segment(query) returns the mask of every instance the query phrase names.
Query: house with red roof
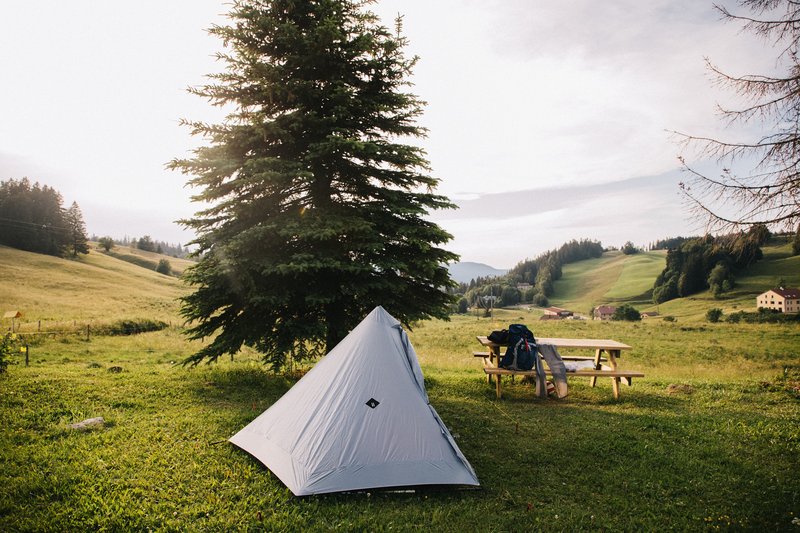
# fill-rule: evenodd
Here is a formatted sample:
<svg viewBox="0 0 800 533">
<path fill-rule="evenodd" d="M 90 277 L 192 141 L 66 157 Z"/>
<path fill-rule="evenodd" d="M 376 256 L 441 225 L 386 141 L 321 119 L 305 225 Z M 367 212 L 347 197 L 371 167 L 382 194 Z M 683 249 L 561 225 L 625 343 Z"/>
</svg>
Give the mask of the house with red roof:
<svg viewBox="0 0 800 533">
<path fill-rule="evenodd" d="M 757 298 L 757 308 L 773 309 L 783 313 L 796 313 L 800 312 L 800 289 L 779 287 L 779 288 L 769 290 L 761 294 Z"/>
<path fill-rule="evenodd" d="M 611 320 L 612 316 L 616 311 L 616 307 L 610 306 L 602 305 L 594 308 L 593 315 L 594 320 Z"/>
</svg>

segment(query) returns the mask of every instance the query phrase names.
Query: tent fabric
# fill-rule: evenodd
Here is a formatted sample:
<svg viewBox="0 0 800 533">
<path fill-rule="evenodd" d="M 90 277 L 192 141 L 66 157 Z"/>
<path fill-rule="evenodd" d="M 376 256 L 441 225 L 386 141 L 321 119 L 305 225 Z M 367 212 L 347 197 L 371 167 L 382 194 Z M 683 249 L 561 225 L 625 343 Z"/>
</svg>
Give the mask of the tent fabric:
<svg viewBox="0 0 800 533">
<path fill-rule="evenodd" d="M 229 440 L 252 455 L 269 468 L 296 496 L 384 487 L 449 484 L 478 486 L 479 482 L 474 471 L 459 449 L 442 420 L 428 401 L 422 372 L 412 345 L 399 322 L 379 306 L 374 309 L 353 331 L 273 405 Z"/>
</svg>

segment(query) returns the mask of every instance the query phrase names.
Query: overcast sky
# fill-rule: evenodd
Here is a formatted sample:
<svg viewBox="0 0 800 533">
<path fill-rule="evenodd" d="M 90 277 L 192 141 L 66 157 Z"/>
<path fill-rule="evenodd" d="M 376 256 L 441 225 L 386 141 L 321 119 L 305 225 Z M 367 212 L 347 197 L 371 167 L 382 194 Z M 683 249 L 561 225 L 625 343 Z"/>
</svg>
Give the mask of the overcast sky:
<svg viewBox="0 0 800 533">
<path fill-rule="evenodd" d="M 687 217 L 678 194 L 678 147 L 667 130 L 740 138 L 748 133 L 726 130 L 715 113 L 715 103 L 731 103 L 731 95 L 714 85 L 703 63 L 706 56 L 731 74 L 760 73 L 774 66 L 774 51 L 719 17 L 706 0 L 544 0 L 383 0 L 372 7 L 389 25 L 398 13 L 403 14 L 409 53 L 421 57 L 412 79 L 415 93 L 428 103 L 421 124 L 431 131 L 423 143 L 440 184 L 439 192 L 452 198 L 462 209 L 431 216 L 455 236 L 449 247 L 467 261 L 480 261 L 502 269 L 573 239 L 592 238 L 617 247 L 630 240 L 643 245 L 655 239 L 703 231 Z M 177 123 L 182 118 L 212 122 L 221 120 L 222 112 L 185 90 L 223 67 L 212 58 L 222 45 L 204 31 L 213 23 L 224 23 L 225 3 L 212 0 L 141 0 L 137 2 L 30 0 L 0 3 L 0 180 L 27 176 L 61 190 L 66 204 L 79 202 L 90 233 L 118 237 L 150 234 L 154 239 L 185 243 L 191 237 L 173 222 L 196 211 L 183 175 L 164 169 L 168 160 L 186 155 L 199 141 Z"/>
</svg>

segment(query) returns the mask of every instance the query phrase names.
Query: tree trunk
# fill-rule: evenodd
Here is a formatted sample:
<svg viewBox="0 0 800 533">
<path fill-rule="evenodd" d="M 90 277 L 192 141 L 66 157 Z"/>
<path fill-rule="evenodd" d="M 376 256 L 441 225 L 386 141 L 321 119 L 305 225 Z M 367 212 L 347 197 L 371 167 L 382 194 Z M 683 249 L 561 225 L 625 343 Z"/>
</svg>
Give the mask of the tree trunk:
<svg viewBox="0 0 800 533">
<path fill-rule="evenodd" d="M 347 334 L 346 328 L 344 326 L 344 318 L 339 304 L 335 303 L 330 303 L 325 306 L 326 324 L 326 353 L 330 352 Z"/>
</svg>

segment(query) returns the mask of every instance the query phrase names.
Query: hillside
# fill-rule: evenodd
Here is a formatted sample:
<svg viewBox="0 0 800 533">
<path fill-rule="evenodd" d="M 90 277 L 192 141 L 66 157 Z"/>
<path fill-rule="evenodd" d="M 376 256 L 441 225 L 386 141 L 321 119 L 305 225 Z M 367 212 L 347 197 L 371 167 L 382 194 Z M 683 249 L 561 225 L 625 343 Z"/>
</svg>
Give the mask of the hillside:
<svg viewBox="0 0 800 533">
<path fill-rule="evenodd" d="M 800 285 L 800 256 L 791 256 L 791 244 L 773 239 L 770 244 L 762 248 L 765 257 L 743 272 L 738 272 L 736 276 L 736 287 L 722 299 L 715 299 L 708 290 L 686 298 L 682 298 L 663 303 L 657 306 L 651 304 L 650 309 L 657 310 L 663 315 L 672 315 L 676 317 L 693 318 L 702 317 L 709 308 L 718 307 L 726 314 L 740 310 L 756 311 L 755 299 L 757 295 L 770 288 L 776 287 L 782 278 L 788 286 L 796 287 Z"/>
<path fill-rule="evenodd" d="M 630 303 L 642 311 L 656 311 L 663 315 L 670 315 L 686 319 L 702 319 L 708 308 L 719 307 L 726 313 L 741 310 L 755 310 L 755 297 L 766 289 L 773 287 L 782 279 L 790 286 L 800 286 L 800 256 L 791 256 L 791 245 L 783 239 L 774 239 L 763 248 L 764 258 L 745 271 L 736 273 L 736 287 L 722 299 L 717 299 L 708 291 L 656 305 L 652 303 L 651 292 L 655 279 L 665 266 L 666 251 L 657 251 L 627 256 L 617 252 L 607 252 L 600 258 L 569 264 L 563 268 L 563 277 L 554 284 L 555 294 L 550 300 L 553 305 L 569 309 L 586 315 L 593 306 L 603 304 Z"/>
<path fill-rule="evenodd" d="M 603 303 L 626 302 L 649 305 L 650 295 L 655 278 L 664 269 L 666 253 L 662 251 L 657 251 L 632 255 L 625 255 L 617 251 L 604 253 L 602 257 L 564 265 L 562 278 L 554 283 L 555 294 L 550 300 L 553 305 L 569 309 L 582 314 L 588 314 L 592 307 Z"/>
<path fill-rule="evenodd" d="M 176 299 L 187 292 L 180 279 L 163 275 L 93 250 L 88 254 L 77 259 L 64 259 L 0 246 L 0 307 L 4 310 L 20 310 L 23 314 L 22 322 L 51 321 L 106 321 L 137 317 L 174 321 L 179 306 Z"/>
<path fill-rule="evenodd" d="M 124 246 L 118 246 L 107 252 L 105 252 L 98 249 L 99 252 L 153 271 L 161 259 L 165 259 L 169 261 L 174 276 L 180 276 L 185 269 L 195 264 L 192 260 L 172 257 L 154 252 L 150 252 Z"/>
</svg>

